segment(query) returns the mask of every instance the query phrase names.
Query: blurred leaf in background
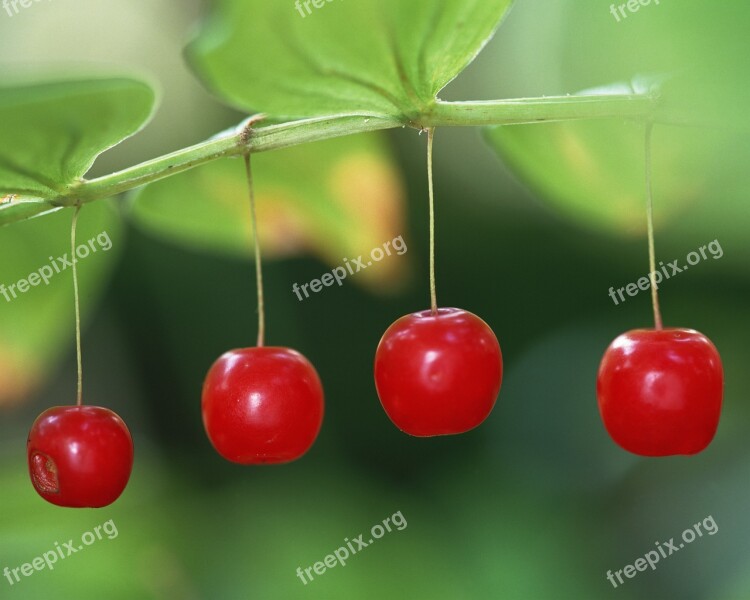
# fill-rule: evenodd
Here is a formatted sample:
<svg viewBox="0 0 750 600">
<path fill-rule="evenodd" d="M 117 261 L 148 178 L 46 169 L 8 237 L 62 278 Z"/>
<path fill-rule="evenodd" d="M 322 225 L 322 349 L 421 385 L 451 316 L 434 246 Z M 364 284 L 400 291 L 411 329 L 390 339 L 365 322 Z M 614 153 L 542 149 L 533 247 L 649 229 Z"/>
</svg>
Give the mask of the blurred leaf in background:
<svg viewBox="0 0 750 600">
<path fill-rule="evenodd" d="M 26 398 L 41 385 L 62 354 L 71 349 L 74 320 L 72 271 L 68 264 L 71 260 L 70 231 L 73 209 L 68 209 L 3 228 L 0 238 L 0 283 L 5 286 L 6 295 L 0 295 L 0 355 L 4 359 L 0 373 L 0 405 L 17 402 Z M 82 208 L 77 232 L 77 247 L 89 247 L 79 253 L 78 271 L 83 315 L 91 310 L 106 286 L 123 247 L 123 234 L 120 216 L 109 202 L 98 202 Z M 35 285 L 20 284 L 25 292 L 19 291 L 18 281 L 36 281 Z M 70 402 L 74 401 L 72 384 Z"/>
<path fill-rule="evenodd" d="M 750 9 L 746 6 L 713 5 L 698 0 L 656 5 L 617 23 L 599 3 L 589 0 L 564 4 L 565 23 L 576 26 L 577 35 L 564 38 L 562 52 L 558 52 L 560 94 L 584 85 L 599 85 L 616 76 L 632 79 L 638 74 L 659 75 L 662 112 L 686 120 L 683 125 L 656 122 L 653 135 L 653 176 L 656 227 L 666 232 L 657 239 L 660 251 L 684 253 L 692 249 L 686 239 L 702 244 L 717 238 L 731 249 L 721 267 L 735 269 L 750 259 L 750 250 L 744 242 L 750 213 L 746 192 L 750 184 L 750 173 L 746 168 L 750 153 L 745 127 L 748 111 L 739 109 L 750 92 L 745 60 L 750 50 L 746 30 Z M 486 137 L 492 146 L 539 195 L 568 217 L 587 226 L 620 235 L 645 234 L 644 125 L 615 119 L 489 128 Z M 596 91 L 621 91 L 632 86 L 614 85 Z"/>
<path fill-rule="evenodd" d="M 21 576 L 19 582 L 11 575 L 12 586 L 4 576 L 1 583 L 8 591 L 2 596 L 28 600 L 38 600 L 52 597 L 84 600 L 98 598 L 121 600 L 160 598 L 165 581 L 170 584 L 170 591 L 176 593 L 185 587 L 184 578 L 175 577 L 170 569 L 177 560 L 173 549 L 176 527 L 171 511 L 166 509 L 164 501 L 167 496 L 179 493 L 180 488 L 171 481 L 167 472 L 148 466 L 152 460 L 141 451 L 139 468 L 134 471 L 127 490 L 115 505 L 98 510 L 61 510 L 40 499 L 29 482 L 28 473 L 7 462 L 0 464 L 0 484 L 4 494 L 3 513 L 0 519 L 2 538 L 0 546 L 0 568 L 13 569 L 59 547 L 63 549 L 63 557 L 52 563 L 52 569 L 32 570 L 32 576 Z M 101 537 L 86 547 L 81 544 L 83 535 L 111 521 L 104 530 L 100 529 Z M 63 545 L 70 541 L 76 551 L 71 554 Z M 178 597 L 190 598 L 187 594 Z"/>
<path fill-rule="evenodd" d="M 341 265 L 344 258 L 356 258 L 404 233 L 404 185 L 385 139 L 381 134 L 364 134 L 310 144 L 252 156 L 252 167 L 256 193 L 259 236 L 267 258 L 314 254 L 332 266 Z M 232 256 L 248 256 L 253 252 L 247 180 L 243 161 L 235 159 L 224 159 L 150 185 L 137 192 L 131 213 L 136 223 L 149 232 L 186 246 Z M 405 275 L 406 261 L 384 261 L 381 268 L 363 271 L 357 282 L 375 285 L 380 289 L 391 287 Z"/>
</svg>

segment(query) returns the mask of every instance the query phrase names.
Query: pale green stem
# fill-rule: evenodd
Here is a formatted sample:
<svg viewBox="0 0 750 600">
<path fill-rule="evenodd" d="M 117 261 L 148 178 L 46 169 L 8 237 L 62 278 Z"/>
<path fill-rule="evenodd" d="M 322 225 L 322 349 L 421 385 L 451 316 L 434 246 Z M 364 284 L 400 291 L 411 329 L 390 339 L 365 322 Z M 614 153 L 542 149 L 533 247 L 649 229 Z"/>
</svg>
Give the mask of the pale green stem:
<svg viewBox="0 0 750 600">
<path fill-rule="evenodd" d="M 77 268 L 76 247 L 76 238 L 77 224 L 81 208 L 79 203 L 75 208 L 71 226 L 71 254 L 74 298 L 75 320 L 76 346 L 77 370 L 77 406 L 82 406 L 83 387 L 82 364 L 80 302 L 79 297 L 79 289 Z"/>
<path fill-rule="evenodd" d="M 89 180 L 82 180 L 70 186 L 58 199 L 42 201 L 19 201 L 1 209 L 0 222 L 7 223 L 24 220 L 58 207 L 82 204 L 114 196 L 220 158 L 275 150 L 306 143 L 361 133 L 409 126 L 420 130 L 441 127 L 505 125 L 603 118 L 624 118 L 636 120 L 651 120 L 655 114 L 658 98 L 650 94 L 624 94 L 620 95 L 585 95 L 468 102 L 436 102 L 417 117 L 394 118 L 371 115 L 337 115 L 306 119 L 257 128 L 251 127 L 258 117 L 252 117 L 236 129 L 201 143 L 105 176 Z"/>
<path fill-rule="evenodd" d="M 655 280 L 656 265 L 655 242 L 653 212 L 652 171 L 652 134 L 653 126 L 650 122 L 646 124 L 645 145 L 645 174 L 647 210 L 647 218 L 648 240 L 652 303 L 654 315 L 655 329 L 661 330 L 663 325 L 658 296 L 658 287 Z"/>
<path fill-rule="evenodd" d="M 257 347 L 263 347 L 265 340 L 265 316 L 261 253 L 260 243 L 258 235 L 257 216 L 255 197 L 250 155 L 246 154 L 244 157 L 248 187 L 252 233 L 254 241 L 254 247 L 256 275 L 258 317 L 258 324 Z"/>
<path fill-rule="evenodd" d="M 430 285 L 431 311 L 433 316 L 437 315 L 436 281 L 435 270 L 435 220 L 434 197 L 433 172 L 433 156 L 434 128 L 428 128 L 427 157 L 428 176 L 429 196 L 429 242 L 430 264 Z"/>
</svg>

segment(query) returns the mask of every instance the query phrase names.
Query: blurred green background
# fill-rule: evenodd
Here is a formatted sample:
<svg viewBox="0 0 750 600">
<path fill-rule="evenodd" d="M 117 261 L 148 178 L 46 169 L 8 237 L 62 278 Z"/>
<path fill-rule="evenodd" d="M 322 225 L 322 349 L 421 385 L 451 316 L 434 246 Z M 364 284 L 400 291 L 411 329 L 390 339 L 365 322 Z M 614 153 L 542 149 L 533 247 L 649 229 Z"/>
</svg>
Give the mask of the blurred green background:
<svg viewBox="0 0 750 600">
<path fill-rule="evenodd" d="M 54 336 L 70 340 L 62 355 L 50 353 L 47 373 L 10 362 L 3 382 L 14 389 L 0 409 L 0 568 L 13 568 L 113 518 L 119 533 L 11 587 L 0 577 L 0 597 L 34 599 L 444 598 L 745 600 L 750 598 L 750 449 L 747 444 L 750 274 L 748 267 L 747 141 L 740 126 L 680 138 L 686 160 L 674 160 L 667 140 L 655 158 L 656 203 L 675 187 L 689 197 L 658 224 L 657 249 L 667 263 L 717 238 L 725 253 L 662 285 L 662 307 L 667 325 L 697 328 L 712 339 L 723 356 L 726 380 L 725 409 L 717 438 L 707 451 L 693 458 L 638 459 L 611 443 L 598 417 L 594 386 L 600 356 L 613 338 L 627 329 L 650 325 L 651 308 L 645 292 L 616 307 L 606 292 L 636 280 L 648 270 L 641 213 L 627 212 L 603 226 L 585 210 L 544 204 L 497 160 L 477 129 L 439 130 L 436 137 L 438 299 L 441 305 L 465 307 L 492 325 L 503 348 L 506 372 L 498 404 L 485 424 L 464 436 L 415 440 L 396 431 L 379 405 L 372 378 L 372 361 L 379 337 L 397 316 L 427 307 L 427 191 L 423 135 L 400 129 L 383 137 L 401 183 L 382 201 L 397 204 L 378 244 L 402 233 L 410 251 L 387 259 L 381 278 L 348 281 L 299 303 L 290 286 L 317 278 L 336 261 L 325 252 L 277 252 L 265 265 L 269 343 L 297 348 L 316 365 L 326 388 L 326 416 L 319 440 L 304 460 L 278 468 L 242 468 L 225 463 L 214 453 L 201 428 L 200 388 L 209 365 L 225 350 L 254 343 L 255 281 L 249 258 L 228 258 L 173 244 L 132 223 L 127 198 L 81 213 L 82 233 L 111 230 L 117 261 L 110 273 L 92 257 L 81 269 L 88 315 L 84 335 L 86 401 L 117 410 L 133 431 L 137 456 L 131 484 L 116 505 L 96 511 L 66 511 L 43 503 L 28 481 L 24 441 L 33 418 L 48 406 L 73 403 L 72 301 L 66 276 L 18 302 L 35 302 L 35 319 L 54 324 Z M 750 9 L 737 3 L 660 2 L 617 24 L 606 2 L 587 0 L 518 0 L 493 42 L 440 97 L 460 100 L 563 94 L 648 73 L 721 63 L 739 94 L 748 87 L 724 60 L 746 61 L 744 42 Z M 98 176 L 197 142 L 243 119 L 211 98 L 183 63 L 181 51 L 203 10 L 194 0 L 113 0 L 106 2 L 57 0 L 35 4 L 11 18 L 0 12 L 0 72 L 54 72 L 74 66 L 109 65 L 147 73 L 161 85 L 161 107 L 149 128 L 98 159 L 93 174 Z M 604 577 L 711 515 L 720 529 L 616 589 Z M 399 510 L 409 523 L 304 587 L 295 574 Z M 570 179 L 604 208 L 622 193 L 624 183 L 612 175 L 611 190 L 588 186 L 600 167 L 582 161 Z M 0 230 L 6 284 L 29 273 L 10 232 L 40 226 L 32 222 Z M 69 212 L 53 215 L 34 252 L 43 258 L 65 252 Z M 553 164 L 524 168 L 511 159 L 531 188 L 554 193 Z M 609 122 L 637 139 L 638 125 Z M 560 146 L 564 162 L 578 146 Z M 359 254 L 375 246 L 365 236 Z M 394 287 L 390 269 L 403 272 Z"/>
</svg>

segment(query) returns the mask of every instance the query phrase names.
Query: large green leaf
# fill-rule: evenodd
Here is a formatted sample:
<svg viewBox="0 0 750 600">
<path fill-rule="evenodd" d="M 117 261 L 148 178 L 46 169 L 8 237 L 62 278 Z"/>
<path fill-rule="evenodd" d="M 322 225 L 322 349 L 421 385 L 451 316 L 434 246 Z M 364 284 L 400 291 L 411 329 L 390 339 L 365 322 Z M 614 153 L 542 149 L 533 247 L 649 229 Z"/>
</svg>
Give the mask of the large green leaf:
<svg viewBox="0 0 750 600">
<path fill-rule="evenodd" d="M 746 34 L 750 21 L 750 7 L 745 3 L 718 2 L 708 3 L 703 0 L 682 0 L 678 3 L 670 2 L 635 4 L 636 12 L 625 11 L 628 16 L 617 21 L 610 11 L 610 6 L 597 0 L 564 0 L 564 14 L 556 16 L 570 27 L 574 24 L 576 35 L 567 35 L 555 41 L 550 37 L 542 43 L 555 44 L 555 59 L 559 61 L 560 83 L 569 87 L 564 92 L 619 79 L 629 79 L 639 74 L 654 73 L 671 75 L 662 86 L 662 106 L 664 111 L 681 116 L 686 120 L 713 124 L 731 128 L 750 126 L 750 115 L 746 109 L 750 93 L 750 82 L 747 76 L 747 57 L 750 52 L 750 37 Z M 547 15 L 539 15 L 539 21 L 544 20 Z"/>
<path fill-rule="evenodd" d="M 188 49 L 188 55 L 203 80 L 225 100 L 246 111 L 262 111 L 274 117 L 308 117 L 339 113 L 396 117 L 410 120 L 429 109 L 438 92 L 469 64 L 492 35 L 513 0 L 359 0 L 344 2 L 334 1 L 271 2 L 267 0 L 219 0 L 200 34 Z"/>
<path fill-rule="evenodd" d="M 362 134 L 294 147 L 253 156 L 253 170 L 257 201 L 260 239 L 268 257 L 312 252 L 332 265 L 339 265 L 344 257 L 355 258 L 403 233 L 403 186 L 398 172 L 391 160 L 383 137 L 377 134 Z M 251 226 L 246 176 L 243 161 L 228 157 L 142 188 L 136 195 L 132 215 L 144 229 L 186 246 L 237 256 L 250 256 L 252 252 Z M 365 271 L 359 279 L 363 283 L 392 281 L 405 264 L 403 260 L 388 260 L 379 264 L 378 268 Z"/>
<path fill-rule="evenodd" d="M 507 70 L 506 84 L 521 93 L 560 94 L 609 81 L 632 80 L 635 75 L 659 74 L 659 100 L 653 137 L 653 178 L 659 259 L 671 260 L 716 238 L 729 250 L 713 270 L 731 267 L 745 272 L 750 250 L 746 243 L 746 224 L 750 214 L 746 190 L 750 184 L 747 98 L 750 94 L 746 63 L 750 42 L 746 32 L 750 9 L 747 5 L 709 4 L 701 0 L 641 5 L 618 22 L 598 0 L 563 0 L 551 11 L 536 11 L 527 4 L 519 5 L 509 42 L 523 49 L 526 40 L 533 40 L 535 53 L 523 53 L 516 68 Z M 613 119 L 609 120 L 534 124 L 490 129 L 486 134 L 491 144 L 512 168 L 540 197 L 571 220 L 606 233 L 645 235 L 644 125 Z M 549 35 L 550 31 L 564 31 L 575 23 L 576 35 Z M 633 89 L 631 84 L 609 86 L 613 94 Z"/>
<path fill-rule="evenodd" d="M 154 92 L 145 82 L 125 78 L 87 79 L 29 84 L 16 87 L 0 87 L 0 196 L 0 225 L 55 209 L 57 198 L 68 194 L 70 186 L 78 182 L 89 169 L 98 155 L 136 132 L 149 120 L 155 104 Z"/>
<path fill-rule="evenodd" d="M 581 121 L 493 127 L 485 131 L 486 140 L 530 186 L 562 213 L 592 226 L 616 232 L 631 234 L 645 232 L 645 124 L 619 120 L 587 120 Z M 658 197 L 655 211 L 658 224 L 686 209 L 708 194 L 709 180 L 702 150 L 698 143 L 705 134 L 696 129 L 662 125 L 656 127 L 653 136 L 653 164 L 655 193 Z M 614 92 L 620 91 L 620 85 L 609 88 Z"/>
<path fill-rule="evenodd" d="M 73 347 L 74 310 L 73 305 L 72 270 L 63 259 L 71 261 L 70 232 L 72 208 L 41 219 L 34 219 L 0 230 L 0 287 L 0 355 L 2 362 L 0 373 L 0 405 L 21 401 L 40 384 L 61 353 Z M 115 263 L 121 247 L 121 220 L 109 202 L 98 202 L 82 209 L 79 221 L 77 247 L 87 246 L 89 251 L 80 249 L 79 274 L 82 308 L 85 314 L 101 291 L 107 275 Z M 71 402 L 74 394 L 74 377 L 71 373 Z"/>
<path fill-rule="evenodd" d="M 643 123 L 615 120 L 592 120 L 587 121 L 494 127 L 484 131 L 487 141 L 529 186 L 554 208 L 569 218 L 592 228 L 618 235 L 646 235 L 645 162 L 645 127 Z M 745 268 L 750 251 L 745 243 L 750 212 L 746 192 L 750 179 L 746 164 L 750 156 L 750 145 L 741 131 L 733 132 L 721 127 L 709 127 L 656 124 L 653 131 L 652 160 L 655 222 L 659 232 L 660 259 L 675 258 L 715 239 L 731 249 L 719 264 L 724 268 Z"/>
</svg>

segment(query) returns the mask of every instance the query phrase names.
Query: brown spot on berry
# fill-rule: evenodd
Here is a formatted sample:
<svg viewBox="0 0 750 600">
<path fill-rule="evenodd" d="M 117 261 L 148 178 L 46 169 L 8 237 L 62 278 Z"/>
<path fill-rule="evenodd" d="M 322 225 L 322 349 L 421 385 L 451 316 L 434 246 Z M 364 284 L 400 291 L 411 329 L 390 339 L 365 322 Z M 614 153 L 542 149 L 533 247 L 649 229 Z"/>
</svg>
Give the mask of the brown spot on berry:
<svg viewBox="0 0 750 600">
<path fill-rule="evenodd" d="M 58 471 L 55 462 L 47 455 L 40 452 L 35 452 L 31 458 L 31 477 L 33 485 L 40 494 L 55 494 L 60 492 L 59 486 Z"/>
</svg>

